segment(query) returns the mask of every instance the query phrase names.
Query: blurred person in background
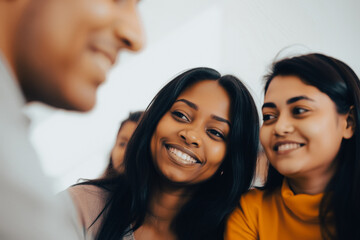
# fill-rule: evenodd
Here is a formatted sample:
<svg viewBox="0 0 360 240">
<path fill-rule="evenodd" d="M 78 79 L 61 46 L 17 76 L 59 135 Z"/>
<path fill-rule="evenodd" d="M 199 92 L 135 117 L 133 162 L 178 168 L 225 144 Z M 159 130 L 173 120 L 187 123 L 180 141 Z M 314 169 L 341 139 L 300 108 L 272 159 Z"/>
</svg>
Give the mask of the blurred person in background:
<svg viewBox="0 0 360 240">
<path fill-rule="evenodd" d="M 126 148 L 128 143 L 136 128 L 144 112 L 142 111 L 138 111 L 134 112 L 131 112 L 127 118 L 121 122 L 120 127 L 117 134 L 116 141 L 111 151 L 110 156 L 109 162 L 102 176 L 102 178 L 114 177 L 119 174 L 124 172 L 124 166 L 123 162 Z"/>
<path fill-rule="evenodd" d="M 55 202 L 51 189 L 51 181 L 44 175 L 38 158 L 28 138 L 29 121 L 22 111 L 26 103 L 38 101 L 54 107 L 83 112 L 92 109 L 95 103 L 97 87 L 105 81 L 106 74 L 115 62 L 119 51 L 125 50 L 138 51 L 143 47 L 143 33 L 137 10 L 137 0 L 112 1 L 103 0 L 0 0 L 0 197 L 0 240 L 49 239 L 67 240 L 77 239 L 79 235 L 73 221 L 75 212 L 69 196 L 61 203 Z"/>
</svg>

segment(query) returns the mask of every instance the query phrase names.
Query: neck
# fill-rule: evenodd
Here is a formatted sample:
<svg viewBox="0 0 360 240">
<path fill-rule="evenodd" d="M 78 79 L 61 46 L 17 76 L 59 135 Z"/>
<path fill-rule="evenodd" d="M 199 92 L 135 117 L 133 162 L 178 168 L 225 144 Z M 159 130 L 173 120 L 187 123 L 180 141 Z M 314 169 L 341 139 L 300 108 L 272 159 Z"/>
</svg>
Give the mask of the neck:
<svg viewBox="0 0 360 240">
<path fill-rule="evenodd" d="M 147 214 L 144 221 L 140 228 L 136 230 L 134 234 L 137 239 L 177 239 L 176 235 L 171 228 L 171 224 L 173 220 L 180 210 L 182 206 L 186 203 L 190 196 L 184 189 L 168 187 L 166 187 L 160 184 L 155 184 L 156 188 L 153 189 Z"/>
<path fill-rule="evenodd" d="M 291 189 L 295 194 L 306 194 L 313 195 L 317 194 L 322 193 L 324 192 L 327 185 L 331 179 L 334 174 L 334 168 L 332 168 L 327 170 L 321 174 L 317 173 L 311 173 L 305 176 L 297 177 L 287 177 L 288 182 Z"/>
<path fill-rule="evenodd" d="M 162 186 L 156 189 L 155 189 L 152 197 L 148 211 L 148 218 L 153 220 L 153 221 L 171 224 L 171 223 L 174 218 L 178 213 L 183 205 L 189 200 L 190 194 L 184 188 L 180 188 L 176 189 L 171 187 L 166 186 Z"/>
</svg>

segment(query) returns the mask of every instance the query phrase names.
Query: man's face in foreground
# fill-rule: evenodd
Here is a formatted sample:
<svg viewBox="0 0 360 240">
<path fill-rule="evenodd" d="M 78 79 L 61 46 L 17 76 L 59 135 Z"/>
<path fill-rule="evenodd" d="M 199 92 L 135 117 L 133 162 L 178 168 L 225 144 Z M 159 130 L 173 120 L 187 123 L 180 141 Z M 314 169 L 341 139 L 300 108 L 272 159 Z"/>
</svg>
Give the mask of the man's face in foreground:
<svg viewBox="0 0 360 240">
<path fill-rule="evenodd" d="M 138 0 L 26 0 L 24 10 L 14 34 L 14 43 L 12 49 L 9 51 L 13 58 L 12 65 L 25 95 L 28 101 L 36 100 L 44 102 L 53 106 L 71 110 L 86 111 L 91 109 L 95 105 L 97 87 L 105 81 L 106 74 L 115 62 L 118 52 L 124 49 L 137 51 L 143 47 L 143 33 L 137 10 Z"/>
</svg>

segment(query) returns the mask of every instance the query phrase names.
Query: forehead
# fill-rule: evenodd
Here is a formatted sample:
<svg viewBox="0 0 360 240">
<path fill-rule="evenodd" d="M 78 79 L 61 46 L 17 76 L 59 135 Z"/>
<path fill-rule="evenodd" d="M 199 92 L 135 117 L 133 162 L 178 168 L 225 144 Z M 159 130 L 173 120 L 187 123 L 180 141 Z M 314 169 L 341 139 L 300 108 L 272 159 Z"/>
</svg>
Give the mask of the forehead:
<svg viewBox="0 0 360 240">
<path fill-rule="evenodd" d="M 265 95 L 264 101 L 267 102 L 272 101 L 270 102 L 277 101 L 286 101 L 292 97 L 301 96 L 305 96 L 310 97 L 315 100 L 319 98 L 323 98 L 326 97 L 330 99 L 327 95 L 319 90 L 314 86 L 304 83 L 299 77 L 295 76 L 275 76 L 272 80 L 269 86 Z"/>
<path fill-rule="evenodd" d="M 229 95 L 225 89 L 216 81 L 210 80 L 204 80 L 191 85 L 182 92 L 177 99 L 184 99 L 188 100 L 192 102 L 198 106 L 199 110 L 203 110 L 212 111 L 212 115 L 213 114 L 225 117 L 226 116 L 228 118 L 230 110 L 231 99 L 230 99 Z"/>
<path fill-rule="evenodd" d="M 137 127 L 137 123 L 130 121 L 128 121 L 124 123 L 120 130 L 118 134 L 118 136 L 127 136 L 132 135 L 132 134 L 136 128 Z"/>
</svg>

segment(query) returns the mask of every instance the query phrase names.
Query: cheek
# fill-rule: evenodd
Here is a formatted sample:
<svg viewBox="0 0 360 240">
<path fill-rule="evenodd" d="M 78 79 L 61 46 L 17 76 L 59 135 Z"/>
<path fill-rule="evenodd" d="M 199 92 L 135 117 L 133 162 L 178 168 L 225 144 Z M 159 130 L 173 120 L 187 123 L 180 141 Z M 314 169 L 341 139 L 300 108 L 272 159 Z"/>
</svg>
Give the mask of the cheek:
<svg viewBox="0 0 360 240">
<path fill-rule="evenodd" d="M 156 153 L 156 136 L 154 133 L 151 139 L 150 145 L 151 155 L 153 159 L 155 159 Z"/>
<path fill-rule="evenodd" d="M 77 19 L 73 19 L 61 17 L 59 15 L 62 11 L 57 14 L 55 10 L 55 6 L 51 6 L 51 7 L 39 10 L 40 15 L 32 19 L 24 17 L 24 24 L 17 37 L 15 48 L 21 49 L 22 53 L 26 52 L 28 56 L 26 61 L 31 61 L 32 68 L 39 69 L 43 72 L 49 72 L 53 74 L 64 76 L 72 68 L 77 65 L 80 58 L 79 52 L 83 51 L 85 38 L 80 29 L 76 29 L 76 25 Z M 22 41 L 26 35 L 27 42 Z M 46 64 L 46 68 L 44 70 L 44 64 Z"/>
<path fill-rule="evenodd" d="M 160 147 L 161 141 L 163 139 L 165 139 L 174 134 L 175 129 L 172 118 L 169 114 L 170 113 L 166 113 L 160 120 L 157 125 L 152 137 L 151 142 L 151 147 L 152 155 L 154 155 L 154 151 Z"/>
<path fill-rule="evenodd" d="M 260 133 L 259 138 L 260 136 L 260 142 L 264 148 L 267 148 L 269 144 L 270 139 L 271 135 L 270 137 L 271 129 L 269 128 L 267 128 L 263 126 L 260 129 Z"/>
<path fill-rule="evenodd" d="M 306 140 L 313 144 L 314 145 L 322 146 L 331 144 L 331 142 L 337 142 L 338 137 L 339 139 L 343 138 L 339 135 L 339 128 L 337 123 L 332 119 L 328 118 L 329 119 L 319 119 L 319 120 L 315 122 L 314 119 L 311 121 L 304 121 L 299 127 L 301 128 L 300 132 Z"/>
<path fill-rule="evenodd" d="M 208 160 L 212 162 L 213 165 L 218 166 L 221 164 L 224 159 L 226 155 L 226 153 L 227 147 L 225 143 L 221 144 L 217 144 L 216 146 L 210 144 L 206 151 L 208 156 L 207 155 Z"/>
<path fill-rule="evenodd" d="M 338 126 L 332 122 L 321 121 L 321 124 L 316 124 L 308 125 L 304 130 L 304 134 L 310 144 L 310 149 L 316 154 L 323 155 L 324 158 L 333 159 L 335 158 L 340 148 L 342 140 L 342 136 Z"/>
<path fill-rule="evenodd" d="M 118 166 L 120 164 L 124 161 L 123 160 L 125 151 L 125 148 L 117 146 L 116 146 L 113 151 L 112 154 L 112 158 L 115 164 L 116 162 Z"/>
<path fill-rule="evenodd" d="M 113 1 L 96 0 L 92 0 L 92 2 L 90 5 L 88 0 L 82 0 L 80 1 L 76 1 L 78 2 L 78 6 L 76 10 L 74 10 L 78 12 L 77 15 L 83 15 L 84 21 L 85 19 L 84 24 L 88 25 L 90 24 L 96 28 L 108 25 L 110 23 L 117 17 L 115 9 L 117 8 L 117 4 Z"/>
<path fill-rule="evenodd" d="M 160 138 L 159 134 L 159 130 L 158 126 L 157 126 L 151 138 L 150 144 L 150 148 L 151 154 L 153 161 L 155 161 L 158 154 L 159 148 L 159 138 Z"/>
<path fill-rule="evenodd" d="M 115 16 L 113 8 L 116 3 L 110 4 L 114 1 L 92 0 L 90 2 L 87 0 L 71 1 L 72 8 L 69 10 L 69 0 L 55 1 L 54 4 L 50 4 L 37 12 L 42 15 L 38 17 L 33 26 L 36 30 L 36 36 L 43 36 L 38 38 L 38 44 L 54 54 L 62 55 L 65 53 L 74 55 L 79 52 L 84 50 L 89 40 L 93 37 L 97 37 L 98 33 L 111 26 Z M 71 56 L 68 56 L 68 59 L 75 59 Z"/>
</svg>

